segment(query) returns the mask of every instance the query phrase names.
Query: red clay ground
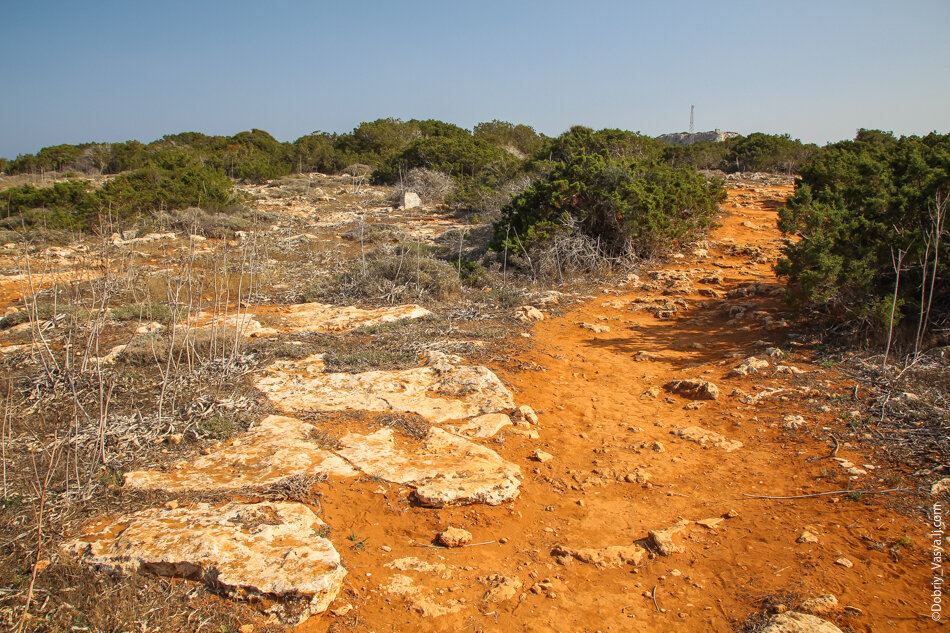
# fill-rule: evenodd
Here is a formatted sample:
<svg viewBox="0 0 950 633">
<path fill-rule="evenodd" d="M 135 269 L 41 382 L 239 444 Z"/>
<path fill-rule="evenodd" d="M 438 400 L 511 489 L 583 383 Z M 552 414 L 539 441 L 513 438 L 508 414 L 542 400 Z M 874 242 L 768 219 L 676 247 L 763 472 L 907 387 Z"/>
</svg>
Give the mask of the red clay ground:
<svg viewBox="0 0 950 633">
<path fill-rule="evenodd" d="M 901 474 L 847 441 L 854 437 L 845 422 L 854 385 L 830 369 L 813 364 L 806 348 L 788 343 L 784 309 L 771 268 L 779 241 L 775 208 L 790 192 L 790 186 L 732 190 L 719 228 L 710 237 L 707 257 L 686 256 L 663 270 L 689 272 L 690 282 L 663 292 L 665 283 L 649 275 L 586 302 L 561 317 L 541 321 L 521 346 L 517 359 L 544 369 L 519 372 L 503 365 L 492 367 L 515 392 L 517 404 L 531 404 L 540 414 L 538 441 L 513 435 L 487 445 L 522 467 L 524 482 L 520 496 L 511 504 L 434 510 L 409 505 L 405 488 L 365 479 L 355 485 L 323 484 L 322 515 L 350 573 L 331 612 L 299 626 L 300 632 L 347 631 L 731 631 L 772 596 L 794 609 L 798 600 L 834 593 L 843 609 L 825 617 L 854 632 L 926 630 L 930 626 L 928 525 L 922 516 L 899 510 L 913 505 L 899 495 L 839 495 L 791 500 L 751 499 L 744 494 L 784 496 L 852 488 L 879 490 L 900 487 Z M 563 565 L 551 554 L 556 546 L 601 548 L 642 542 L 650 530 L 669 527 L 682 518 L 695 520 L 734 515 L 711 529 L 693 524 L 673 539 L 683 552 L 605 569 L 575 560 Z M 671 380 L 697 377 L 719 385 L 720 397 L 691 410 L 688 399 L 659 390 L 655 397 L 646 392 Z M 671 428 L 696 425 L 745 444 L 733 453 L 671 435 Z M 790 354 L 751 377 L 728 377 L 729 371 L 748 356 L 763 358 L 766 347 L 780 347 Z M 477 546 L 450 550 L 431 547 L 436 533 L 451 524 L 471 531 Z M 631 311 L 631 301 L 644 297 L 659 301 L 682 297 L 689 306 L 657 318 L 654 310 Z M 839 463 L 830 459 L 834 434 L 842 444 L 836 456 L 878 467 L 852 481 Z M 485 600 L 493 574 L 516 580 L 509 600 Z M 784 389 L 752 406 L 739 399 L 770 387 Z M 783 417 L 800 414 L 807 424 L 799 430 L 783 430 Z M 747 297 L 727 297 L 727 293 L 753 282 L 763 283 Z M 637 467 L 651 476 L 646 485 L 625 480 Z M 817 543 L 796 543 L 806 526 L 819 537 Z M 773 374 L 779 364 L 795 366 L 807 374 Z M 407 557 L 420 559 L 399 570 L 385 565 Z M 530 458 L 537 448 L 554 455 L 544 464 Z M 610 332 L 595 333 L 578 323 L 610 326 Z M 722 274 L 722 284 L 700 282 L 715 271 Z M 842 556 L 854 564 L 849 568 L 835 563 Z"/>
</svg>

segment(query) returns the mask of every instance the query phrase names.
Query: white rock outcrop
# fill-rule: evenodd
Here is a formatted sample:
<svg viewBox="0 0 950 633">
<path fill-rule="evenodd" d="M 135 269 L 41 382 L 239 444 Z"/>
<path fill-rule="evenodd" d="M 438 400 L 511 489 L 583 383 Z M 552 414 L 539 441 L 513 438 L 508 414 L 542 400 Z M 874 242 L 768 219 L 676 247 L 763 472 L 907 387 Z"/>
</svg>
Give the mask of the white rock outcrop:
<svg viewBox="0 0 950 633">
<path fill-rule="evenodd" d="M 279 361 L 268 367 L 256 385 L 272 402 L 286 412 L 359 410 L 375 412 L 400 412 L 415 413 L 433 422 L 464 419 L 514 408 L 513 396 L 495 374 L 485 367 L 465 365 L 461 358 L 431 351 L 425 367 L 393 371 L 372 371 L 358 374 L 340 373 L 322 373 L 323 357 L 318 355 L 294 361 Z"/>
<path fill-rule="evenodd" d="M 503 459 L 495 452 L 438 428 L 430 428 L 421 446 L 406 441 L 398 442 L 392 429 L 382 429 L 369 435 L 349 434 L 341 438 L 337 453 L 368 475 L 389 481 L 414 487 L 415 496 L 421 504 L 434 507 L 480 503 L 497 505 L 518 496 L 520 484 L 520 467 Z"/>
<path fill-rule="evenodd" d="M 358 475 L 358 471 L 338 456 L 317 446 L 308 437 L 315 427 L 309 423 L 290 417 L 271 415 L 260 421 L 249 431 L 207 455 L 177 463 L 167 471 L 133 471 L 125 474 L 125 486 L 138 489 L 159 489 L 171 492 L 191 490 L 227 490 L 248 487 L 264 487 L 294 475 L 319 475 L 324 474 L 345 477 Z"/>
<path fill-rule="evenodd" d="M 116 518 L 107 518 L 90 525 L 80 537 L 66 543 L 63 547 L 89 564 L 123 573 L 145 570 L 162 575 L 195 579 L 223 588 L 236 597 L 268 596 L 289 598 L 303 597 L 310 603 L 306 616 L 324 611 L 339 592 L 346 572 L 332 543 L 317 535 L 324 523 L 308 508 L 300 503 L 270 502 L 254 504 L 231 503 L 218 507 L 199 503 L 194 508 L 150 509 Z"/>
</svg>

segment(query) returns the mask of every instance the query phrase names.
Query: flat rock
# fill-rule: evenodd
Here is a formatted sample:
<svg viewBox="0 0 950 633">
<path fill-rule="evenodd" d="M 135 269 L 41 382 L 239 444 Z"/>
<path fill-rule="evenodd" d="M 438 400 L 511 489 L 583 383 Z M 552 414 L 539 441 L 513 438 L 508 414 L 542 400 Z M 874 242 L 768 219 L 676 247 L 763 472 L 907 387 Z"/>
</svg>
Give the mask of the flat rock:
<svg viewBox="0 0 950 633">
<path fill-rule="evenodd" d="M 478 579 L 486 584 L 490 587 L 485 594 L 483 600 L 494 603 L 506 601 L 516 597 L 520 592 L 523 586 L 522 582 L 519 578 L 512 576 L 505 576 L 496 574 L 483 578 Z"/>
<path fill-rule="evenodd" d="M 239 597 L 262 595 L 281 598 L 304 597 L 310 602 L 307 615 L 323 612 L 339 592 L 346 572 L 332 542 L 315 534 L 325 524 L 304 504 L 284 502 L 266 502 L 255 504 L 231 503 L 218 507 L 203 503 L 192 508 L 152 509 L 92 523 L 80 537 L 63 545 L 64 549 L 80 557 L 83 562 L 116 572 L 128 573 L 141 571 L 202 581 Z"/>
<path fill-rule="evenodd" d="M 647 556 L 647 550 L 639 545 L 633 544 L 628 546 L 610 546 L 602 548 L 571 548 L 561 545 L 556 546 L 552 551 L 552 556 L 559 558 L 572 558 L 584 563 L 591 564 L 598 568 L 617 567 L 626 564 L 639 564 Z"/>
<path fill-rule="evenodd" d="M 765 627 L 761 629 L 761 633 L 842 633 L 840 629 L 831 623 L 815 616 L 793 611 L 784 613 L 773 616 Z"/>
<path fill-rule="evenodd" d="M 538 462 L 543 463 L 549 462 L 553 459 L 553 455 L 544 451 L 537 449 L 531 455 L 531 459 Z"/>
<path fill-rule="evenodd" d="M 833 595 L 829 594 L 820 596 L 803 601 L 799 607 L 799 610 L 806 613 L 817 615 L 821 615 L 834 612 L 839 610 L 839 604 L 838 599 Z"/>
<path fill-rule="evenodd" d="M 404 305 L 367 309 L 350 306 L 337 306 L 319 303 L 306 303 L 286 306 L 253 306 L 233 315 L 225 315 L 208 312 L 199 313 L 196 320 L 199 325 L 213 325 L 239 329 L 247 337 L 261 337 L 283 334 L 307 332 L 343 332 L 362 327 L 369 327 L 402 320 L 427 317 L 432 313 L 418 305 Z"/>
<path fill-rule="evenodd" d="M 495 452 L 433 426 L 428 432 L 421 446 L 413 445 L 407 441 L 397 445 L 393 429 L 382 429 L 369 435 L 349 434 L 340 439 L 341 447 L 336 452 L 365 473 L 396 483 L 410 485 L 415 488 L 415 496 L 423 505 L 437 507 L 478 503 L 497 505 L 518 496 L 520 484 L 518 466 L 503 459 Z"/>
<path fill-rule="evenodd" d="M 295 475 L 333 475 L 343 477 L 354 476 L 359 473 L 344 460 L 331 452 L 320 448 L 307 438 L 316 427 L 295 418 L 272 415 L 260 421 L 248 432 L 232 440 L 219 449 L 188 461 L 181 461 L 166 471 L 133 471 L 125 474 L 125 486 L 136 489 L 157 489 L 173 492 L 189 490 L 229 490 L 247 487 L 263 487 Z"/>
<path fill-rule="evenodd" d="M 660 555 L 668 556 L 674 553 L 682 552 L 683 548 L 675 545 L 672 537 L 687 528 L 691 524 L 689 520 L 683 519 L 668 528 L 657 530 L 650 530 L 648 534 L 650 541 Z"/>
<path fill-rule="evenodd" d="M 605 325 L 601 325 L 584 322 L 577 323 L 582 328 L 591 331 L 595 333 L 606 333 L 611 331 L 610 327 Z"/>
<path fill-rule="evenodd" d="M 679 380 L 670 381 L 662 386 L 669 392 L 674 393 L 693 400 L 717 400 L 719 396 L 719 388 L 713 383 L 706 381 L 691 379 Z"/>
<path fill-rule="evenodd" d="M 389 371 L 374 371 L 356 374 L 342 373 L 323 373 L 323 355 L 317 355 L 302 359 L 277 361 L 266 369 L 256 385 L 274 404 L 286 411 L 326 411 L 359 410 L 378 412 L 412 412 L 434 422 L 457 420 L 514 408 L 513 396 L 493 372 L 482 366 L 469 366 L 459 357 L 432 352 L 427 357 L 427 366 L 405 370 Z"/>
<path fill-rule="evenodd" d="M 446 424 L 442 428 L 454 434 L 469 437 L 484 439 L 494 437 L 498 432 L 504 428 L 512 425 L 512 420 L 505 414 L 494 413 L 474 417 L 462 423 L 456 424 Z"/>
<path fill-rule="evenodd" d="M 719 448 L 727 452 L 732 452 L 739 449 L 743 446 L 742 442 L 735 440 L 730 440 L 718 433 L 694 426 L 670 430 L 671 434 L 675 435 L 684 439 L 697 443 L 704 448 L 711 446 Z"/>
</svg>

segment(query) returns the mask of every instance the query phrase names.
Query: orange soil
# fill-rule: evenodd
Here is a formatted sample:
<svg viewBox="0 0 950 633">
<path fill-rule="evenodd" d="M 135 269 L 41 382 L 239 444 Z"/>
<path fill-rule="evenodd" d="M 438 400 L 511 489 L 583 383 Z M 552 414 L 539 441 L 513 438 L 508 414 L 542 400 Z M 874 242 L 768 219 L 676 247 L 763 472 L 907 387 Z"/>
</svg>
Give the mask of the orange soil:
<svg viewBox="0 0 950 633">
<path fill-rule="evenodd" d="M 850 395 L 853 385 L 831 370 L 812 365 L 802 350 L 783 362 L 811 372 L 803 376 L 773 376 L 770 371 L 742 378 L 727 378 L 730 369 L 766 346 L 786 344 L 785 327 L 764 327 L 762 317 L 783 318 L 785 309 L 777 296 L 727 299 L 725 304 L 752 303 L 745 316 L 732 321 L 719 302 L 694 292 L 683 295 L 690 307 L 662 321 L 649 312 L 603 305 L 645 294 L 633 285 L 584 303 L 563 316 L 538 323 L 517 358 L 544 367 L 540 372 L 517 372 L 502 366 L 492 367 L 514 391 L 517 403 L 531 404 L 540 414 L 539 441 L 506 434 L 506 442 L 486 444 L 523 468 L 524 481 L 520 497 L 508 505 L 431 509 L 411 506 L 406 489 L 383 482 L 331 482 L 323 486 L 322 515 L 350 573 L 332 610 L 348 603 L 356 607 L 344 616 L 316 616 L 298 628 L 302 632 L 344 631 L 729 631 L 757 609 L 758 599 L 788 591 L 803 599 L 833 593 L 842 604 L 859 608 L 824 616 L 856 632 L 921 630 L 929 627 L 927 521 L 893 509 L 893 496 L 823 497 L 792 500 L 750 499 L 743 494 L 792 495 L 847 488 L 894 488 L 878 468 L 852 482 L 830 454 L 832 432 L 842 439 L 838 457 L 885 466 L 846 442 L 849 436 L 835 415 L 849 410 L 818 412 L 836 396 Z M 774 256 L 779 238 L 775 208 L 790 191 L 790 187 L 762 187 L 731 192 L 720 228 L 714 231 L 708 259 L 675 260 L 668 270 L 722 271 L 723 285 L 694 284 L 722 292 L 750 282 L 777 283 L 768 263 L 750 263 L 747 256 L 728 254 L 729 237 L 739 246 L 759 246 Z M 632 565 L 602 569 L 576 561 L 561 566 L 550 552 L 558 544 L 576 548 L 628 545 L 680 520 L 719 517 L 732 510 L 738 514 L 712 529 L 693 525 L 674 539 L 685 551 Z M 694 410 L 684 408 L 689 401 L 662 391 L 654 398 L 643 393 L 670 380 L 697 377 L 715 382 L 722 392 L 719 399 Z M 706 448 L 671 435 L 671 427 L 697 425 L 745 443 L 737 452 Z M 494 574 L 517 578 L 524 584 L 511 600 L 493 603 L 482 600 L 490 584 L 479 580 Z M 435 534 L 451 524 L 471 531 L 478 546 L 452 550 L 431 548 Z M 447 566 L 444 572 L 397 571 L 384 564 L 408 556 Z M 753 394 L 770 385 L 787 390 L 756 405 L 743 404 L 732 392 L 734 387 Z M 409 598 L 383 590 L 398 574 L 410 577 L 421 593 Z M 782 417 L 800 413 L 809 423 L 804 431 L 782 431 Z M 623 482 L 623 476 L 639 466 L 653 476 L 649 485 Z M 816 545 L 795 543 L 806 525 L 820 537 Z M 529 458 L 538 447 L 555 457 L 544 465 Z M 914 541 L 894 556 L 888 550 L 904 535 Z M 577 325 L 582 321 L 611 327 L 598 335 Z M 855 564 L 851 569 L 834 563 L 843 555 Z M 651 353 L 652 359 L 635 361 L 634 353 Z M 649 447 L 656 440 L 666 447 L 662 453 Z M 433 616 L 440 606 L 457 612 Z M 877 541 L 888 545 L 881 551 L 870 546 Z M 820 391 L 800 392 L 805 384 Z"/>
</svg>

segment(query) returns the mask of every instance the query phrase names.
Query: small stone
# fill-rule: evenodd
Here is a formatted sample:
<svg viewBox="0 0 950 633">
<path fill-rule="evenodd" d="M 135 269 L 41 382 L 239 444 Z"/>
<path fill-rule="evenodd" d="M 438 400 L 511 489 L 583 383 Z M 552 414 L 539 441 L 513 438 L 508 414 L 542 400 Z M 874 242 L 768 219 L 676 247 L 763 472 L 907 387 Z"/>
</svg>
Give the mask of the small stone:
<svg viewBox="0 0 950 633">
<path fill-rule="evenodd" d="M 333 615 L 337 617 L 342 617 L 349 613 L 354 608 L 352 604 L 347 603 L 335 609 L 331 609 L 330 612 Z"/>
<path fill-rule="evenodd" d="M 848 559 L 844 557 L 839 557 L 835 562 L 835 564 L 839 565 L 846 568 L 851 568 L 854 566 L 853 562 Z"/>
<path fill-rule="evenodd" d="M 796 542 L 801 544 L 810 543 L 818 543 L 818 537 L 812 531 L 804 530 L 801 534 L 796 540 Z"/>
<path fill-rule="evenodd" d="M 177 445 L 181 444 L 183 438 L 183 434 L 171 434 L 166 437 L 167 444 Z"/>
<path fill-rule="evenodd" d="M 385 545 L 383 545 L 378 548 L 382 551 L 388 553 L 392 551 L 392 547 Z"/>
<path fill-rule="evenodd" d="M 717 386 L 713 383 L 706 381 L 690 379 L 691 380 L 678 380 L 670 381 L 662 386 L 669 392 L 677 394 L 692 400 L 717 400 L 720 392 Z"/>
<path fill-rule="evenodd" d="M 170 500 L 164 504 L 164 508 L 167 510 L 174 510 L 178 508 L 180 503 L 176 500 Z"/>
<path fill-rule="evenodd" d="M 745 376 L 757 373 L 761 370 L 769 367 L 769 363 L 766 361 L 752 356 L 747 358 L 738 366 L 732 369 L 729 376 Z"/>
<path fill-rule="evenodd" d="M 739 516 L 739 514 L 736 510 L 732 509 L 730 509 L 724 516 L 725 518 L 730 519 L 735 518 Z"/>
<path fill-rule="evenodd" d="M 944 478 L 934 483 L 931 487 L 931 495 L 937 495 L 950 490 L 950 477 Z"/>
<path fill-rule="evenodd" d="M 806 425 L 805 419 L 799 415 L 786 415 L 783 419 L 783 428 L 787 430 L 798 430 Z"/>
<path fill-rule="evenodd" d="M 446 547 L 454 548 L 463 546 L 471 542 L 472 538 L 472 534 L 466 530 L 460 528 L 450 527 L 438 534 L 438 541 Z"/>
<path fill-rule="evenodd" d="M 829 594 L 803 601 L 798 609 L 804 612 L 816 615 L 821 615 L 833 612 L 838 610 L 839 604 L 836 596 Z"/>
<path fill-rule="evenodd" d="M 518 410 L 515 416 L 533 425 L 538 423 L 539 418 L 536 412 L 528 405 L 522 405 Z"/>
<path fill-rule="evenodd" d="M 665 447 L 660 441 L 655 441 L 650 444 L 650 448 L 655 452 L 661 453 L 666 451 Z"/>
<path fill-rule="evenodd" d="M 536 308 L 532 306 L 522 306 L 515 312 L 514 316 L 519 320 L 526 323 L 532 323 L 544 320 L 544 314 Z"/>
<path fill-rule="evenodd" d="M 634 483 L 643 485 L 648 483 L 652 476 L 651 474 L 637 467 L 633 472 L 626 474 L 625 481 L 629 483 Z"/>
<path fill-rule="evenodd" d="M 253 633 L 254 631 L 254 625 L 250 624 L 244 624 L 239 627 L 238 630 L 239 633 Z"/>
<path fill-rule="evenodd" d="M 416 192 L 406 191 L 402 197 L 401 204 L 404 209 L 408 209 L 417 208 L 422 206 L 422 202 L 420 197 Z"/>
<path fill-rule="evenodd" d="M 698 520 L 695 522 L 699 525 L 707 528 L 708 529 L 714 529 L 721 523 L 726 519 L 719 517 L 710 518 Z"/>
<path fill-rule="evenodd" d="M 546 463 L 553 459 L 553 455 L 544 451 L 537 449 L 532 454 L 530 458 L 541 463 Z"/>
</svg>

